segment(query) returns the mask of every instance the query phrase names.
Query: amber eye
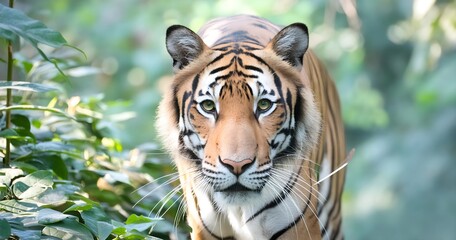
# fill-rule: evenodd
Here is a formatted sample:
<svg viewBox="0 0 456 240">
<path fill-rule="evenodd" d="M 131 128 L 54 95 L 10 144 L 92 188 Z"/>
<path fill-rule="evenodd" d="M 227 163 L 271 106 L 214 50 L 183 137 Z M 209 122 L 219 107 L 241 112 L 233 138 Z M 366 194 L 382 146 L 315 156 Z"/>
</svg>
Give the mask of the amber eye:
<svg viewBox="0 0 456 240">
<path fill-rule="evenodd" d="M 204 100 L 204 101 L 200 103 L 200 105 L 204 111 L 211 112 L 215 110 L 215 103 L 213 101 L 209 100 Z"/>
<path fill-rule="evenodd" d="M 257 105 L 257 109 L 262 112 L 264 112 L 268 110 L 272 107 L 272 102 L 268 99 L 262 99 L 258 101 Z"/>
</svg>

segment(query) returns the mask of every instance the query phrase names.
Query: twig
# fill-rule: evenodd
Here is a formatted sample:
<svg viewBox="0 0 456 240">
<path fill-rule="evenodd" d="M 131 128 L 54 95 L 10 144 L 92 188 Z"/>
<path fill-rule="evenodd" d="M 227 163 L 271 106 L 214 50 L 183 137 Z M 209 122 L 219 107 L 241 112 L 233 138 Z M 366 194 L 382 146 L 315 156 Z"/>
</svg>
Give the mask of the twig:
<svg viewBox="0 0 456 240">
<path fill-rule="evenodd" d="M 7 81 L 12 81 L 13 75 L 13 45 L 11 40 L 8 40 L 7 53 Z M 6 149 L 5 156 L 3 162 L 4 167 L 8 167 L 10 163 L 10 139 L 6 138 Z M 12 91 L 11 89 L 7 89 L 6 103 L 6 107 L 8 107 L 12 105 Z M 11 126 L 11 114 L 10 110 L 6 110 L 6 129 L 9 129 Z M 14 7 L 14 0 L 9 0 L 9 7 L 12 8 Z"/>
</svg>

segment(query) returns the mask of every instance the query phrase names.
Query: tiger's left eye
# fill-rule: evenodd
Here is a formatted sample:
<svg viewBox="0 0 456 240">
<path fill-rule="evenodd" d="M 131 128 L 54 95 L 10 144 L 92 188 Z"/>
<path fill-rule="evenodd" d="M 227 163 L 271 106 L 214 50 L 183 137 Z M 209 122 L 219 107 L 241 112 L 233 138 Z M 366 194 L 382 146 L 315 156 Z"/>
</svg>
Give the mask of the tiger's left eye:
<svg viewBox="0 0 456 240">
<path fill-rule="evenodd" d="M 201 106 L 203 110 L 205 110 L 207 112 L 213 112 L 215 109 L 215 103 L 213 101 L 209 100 L 205 100 L 199 104 L 201 105 Z"/>
<path fill-rule="evenodd" d="M 257 109 L 262 112 L 264 112 L 268 110 L 272 107 L 272 102 L 268 99 L 262 99 L 258 101 L 257 105 Z"/>
</svg>

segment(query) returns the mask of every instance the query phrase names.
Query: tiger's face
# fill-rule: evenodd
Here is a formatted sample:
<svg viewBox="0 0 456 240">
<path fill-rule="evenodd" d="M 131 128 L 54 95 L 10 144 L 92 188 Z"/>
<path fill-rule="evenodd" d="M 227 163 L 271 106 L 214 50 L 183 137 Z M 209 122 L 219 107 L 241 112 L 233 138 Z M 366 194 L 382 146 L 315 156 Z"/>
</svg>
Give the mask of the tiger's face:
<svg viewBox="0 0 456 240">
<path fill-rule="evenodd" d="M 314 135 L 318 132 L 318 120 L 308 118 L 302 111 L 306 108 L 313 108 L 313 100 L 309 91 L 304 88 L 299 75 L 303 55 L 307 47 L 307 29 L 301 25 L 282 30 L 265 48 L 251 44 L 225 44 L 212 48 L 207 47 L 197 35 L 187 28 L 180 26 L 168 30 L 167 48 L 174 60 L 176 76 L 173 84 L 174 96 L 171 96 L 174 113 L 173 118 L 175 123 L 178 142 L 176 146 L 179 171 L 190 175 L 196 189 L 201 194 L 208 194 L 219 206 L 251 204 L 252 200 L 260 197 L 265 200 L 276 197 L 281 188 L 286 188 L 288 180 L 283 173 L 297 172 L 303 160 L 297 157 L 309 150 L 316 140 Z M 307 139 L 300 143 L 295 139 Z"/>
</svg>

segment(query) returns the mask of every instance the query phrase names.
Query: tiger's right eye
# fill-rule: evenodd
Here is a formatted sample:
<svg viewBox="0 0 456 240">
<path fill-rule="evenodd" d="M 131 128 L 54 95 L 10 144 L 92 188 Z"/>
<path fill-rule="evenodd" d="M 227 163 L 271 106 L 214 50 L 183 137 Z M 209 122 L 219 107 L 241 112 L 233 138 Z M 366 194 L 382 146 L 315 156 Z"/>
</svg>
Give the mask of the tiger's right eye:
<svg viewBox="0 0 456 240">
<path fill-rule="evenodd" d="M 201 108 L 205 111 L 207 112 L 211 112 L 215 111 L 215 103 L 213 101 L 209 100 L 204 100 L 204 101 L 200 103 Z"/>
</svg>

